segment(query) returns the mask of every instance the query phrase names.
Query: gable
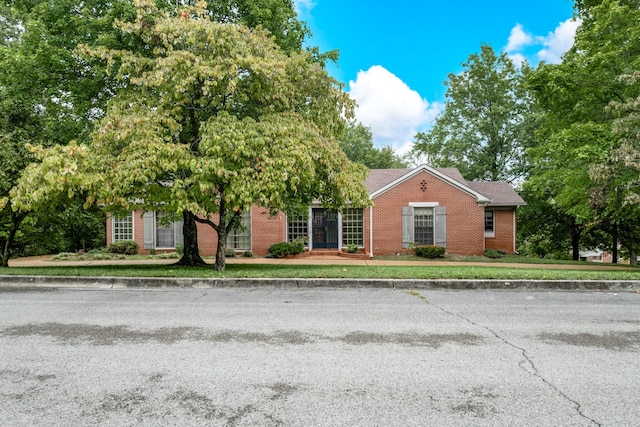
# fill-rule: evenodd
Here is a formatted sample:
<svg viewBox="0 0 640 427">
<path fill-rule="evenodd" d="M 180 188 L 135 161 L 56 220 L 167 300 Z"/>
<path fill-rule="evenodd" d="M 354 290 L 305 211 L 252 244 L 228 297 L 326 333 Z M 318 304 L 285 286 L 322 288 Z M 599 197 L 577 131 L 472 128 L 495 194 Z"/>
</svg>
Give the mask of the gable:
<svg viewBox="0 0 640 427">
<path fill-rule="evenodd" d="M 450 168 L 440 169 L 435 169 L 425 165 L 412 169 L 378 169 L 371 170 L 369 175 L 365 182 L 370 194 L 370 198 L 373 199 L 400 185 L 420 173 L 424 172 L 429 174 L 458 190 L 462 191 L 475 198 L 478 204 L 489 204 L 491 200 L 479 192 L 468 186 L 457 169 Z"/>
</svg>

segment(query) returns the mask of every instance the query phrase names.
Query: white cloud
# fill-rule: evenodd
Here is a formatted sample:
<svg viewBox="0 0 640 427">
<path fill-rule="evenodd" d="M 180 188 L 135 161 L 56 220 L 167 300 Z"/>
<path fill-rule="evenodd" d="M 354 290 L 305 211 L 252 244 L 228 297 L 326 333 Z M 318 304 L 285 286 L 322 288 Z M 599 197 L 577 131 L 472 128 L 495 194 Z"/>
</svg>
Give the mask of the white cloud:
<svg viewBox="0 0 640 427">
<path fill-rule="evenodd" d="M 509 59 L 512 61 L 517 68 L 520 68 L 525 61 L 527 61 L 527 60 L 526 56 L 520 53 L 514 53 L 512 54 L 508 54 Z"/>
<path fill-rule="evenodd" d="M 315 5 L 315 0 L 294 0 L 294 8 L 296 12 L 296 13 L 300 14 L 304 12 L 308 12 L 312 10 Z"/>
<path fill-rule="evenodd" d="M 411 150 L 413 138 L 416 132 L 422 130 L 435 118 L 442 108 L 440 104 L 435 103 L 431 104 L 396 76 L 381 66 L 376 65 L 365 71 L 360 71 L 355 81 L 349 81 L 349 94 L 358 104 L 355 111 L 356 119 L 363 124 L 371 128 L 375 145 L 379 147 L 390 146 L 399 154 L 404 154 Z"/>
<path fill-rule="evenodd" d="M 525 46 L 532 44 L 534 41 L 534 37 L 529 34 L 525 32 L 521 24 L 517 24 L 511 31 L 505 51 L 510 52 L 517 51 L 521 49 Z"/>
<path fill-rule="evenodd" d="M 554 31 L 549 32 L 547 36 L 536 36 L 526 32 L 520 23 L 515 25 L 512 29 L 506 46 L 504 50 L 518 67 L 527 59 L 529 63 L 534 64 L 541 60 L 551 63 L 559 63 L 562 59 L 562 55 L 572 47 L 575 39 L 575 34 L 577 29 L 581 23 L 581 19 L 568 19 L 558 25 Z"/>
<path fill-rule="evenodd" d="M 563 22 L 552 32 L 542 39 L 542 44 L 546 47 L 538 52 L 538 57 L 550 63 L 559 63 L 563 54 L 569 50 L 573 45 L 577 28 L 581 25 L 581 19 L 570 19 Z"/>
</svg>

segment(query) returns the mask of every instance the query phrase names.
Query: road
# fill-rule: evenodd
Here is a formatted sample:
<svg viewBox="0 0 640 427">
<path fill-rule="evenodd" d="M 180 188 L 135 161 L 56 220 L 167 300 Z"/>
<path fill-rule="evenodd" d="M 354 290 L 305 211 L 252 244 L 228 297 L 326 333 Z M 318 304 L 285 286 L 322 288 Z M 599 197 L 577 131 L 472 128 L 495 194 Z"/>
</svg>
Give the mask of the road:
<svg viewBox="0 0 640 427">
<path fill-rule="evenodd" d="M 0 288 L 0 426 L 102 425 L 265 426 L 405 426 L 409 425 L 612 426 L 638 425 L 640 417 L 640 294 L 603 292 L 469 291 L 410 291 L 379 289 L 160 289 L 146 290 L 34 289 Z"/>
</svg>

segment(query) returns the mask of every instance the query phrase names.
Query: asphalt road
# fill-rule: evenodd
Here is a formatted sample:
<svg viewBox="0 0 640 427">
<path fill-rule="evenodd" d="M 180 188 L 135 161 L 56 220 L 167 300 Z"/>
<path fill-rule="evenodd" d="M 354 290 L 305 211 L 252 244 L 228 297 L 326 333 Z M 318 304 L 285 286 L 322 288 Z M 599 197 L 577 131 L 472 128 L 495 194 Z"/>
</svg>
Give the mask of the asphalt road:
<svg viewBox="0 0 640 427">
<path fill-rule="evenodd" d="M 381 426 L 433 425 L 588 426 L 596 425 L 627 426 L 640 424 L 640 293 L 501 291 L 418 291 L 362 289 L 251 289 L 57 290 L 0 288 L 0 426 L 140 425 Z"/>
</svg>

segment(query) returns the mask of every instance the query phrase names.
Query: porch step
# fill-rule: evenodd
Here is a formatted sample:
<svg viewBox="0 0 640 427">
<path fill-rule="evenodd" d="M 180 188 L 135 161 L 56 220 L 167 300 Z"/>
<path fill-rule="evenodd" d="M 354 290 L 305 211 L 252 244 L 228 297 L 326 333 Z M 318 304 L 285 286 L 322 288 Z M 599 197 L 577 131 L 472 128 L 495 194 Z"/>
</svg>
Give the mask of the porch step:
<svg viewBox="0 0 640 427">
<path fill-rule="evenodd" d="M 336 249 L 315 249 L 305 253 L 306 256 L 336 256 L 353 259 L 368 259 L 370 258 L 369 254 L 361 250 L 355 253 L 349 253 Z"/>
</svg>

